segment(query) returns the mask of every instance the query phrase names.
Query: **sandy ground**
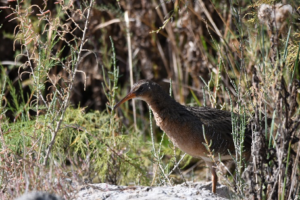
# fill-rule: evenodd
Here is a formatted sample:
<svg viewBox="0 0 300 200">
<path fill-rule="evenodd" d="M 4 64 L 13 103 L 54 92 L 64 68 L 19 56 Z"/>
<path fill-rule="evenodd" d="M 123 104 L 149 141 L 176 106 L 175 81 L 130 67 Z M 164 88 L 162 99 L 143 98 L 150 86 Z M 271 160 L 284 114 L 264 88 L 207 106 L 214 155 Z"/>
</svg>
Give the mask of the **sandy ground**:
<svg viewBox="0 0 300 200">
<path fill-rule="evenodd" d="M 211 183 L 188 183 L 188 187 L 183 184 L 170 187 L 166 186 L 160 187 L 136 186 L 119 186 L 111 185 L 104 183 L 98 184 L 91 184 L 81 189 L 81 190 L 76 196 L 76 200 L 116 200 L 114 199 L 123 200 L 180 200 L 184 199 L 189 200 L 213 200 L 217 199 L 220 200 L 231 199 L 230 193 L 227 187 L 222 185 L 218 185 L 216 194 L 211 194 Z"/>
<path fill-rule="evenodd" d="M 215 199 L 221 200 L 234 199 L 233 193 L 231 193 L 227 187 L 223 185 L 217 185 L 217 193 L 215 194 L 211 193 L 211 183 L 205 183 L 201 182 L 195 183 L 189 182 L 188 185 L 184 184 L 172 186 L 153 187 L 145 186 L 120 186 L 105 184 L 107 183 L 89 184 L 84 186 L 80 186 L 80 190 L 76 194 L 72 194 L 75 196 L 74 200 L 217 200 Z M 58 196 L 54 194 L 50 194 L 46 192 L 38 191 L 32 191 L 32 192 L 25 194 L 15 200 L 64 200 L 63 198 Z"/>
</svg>

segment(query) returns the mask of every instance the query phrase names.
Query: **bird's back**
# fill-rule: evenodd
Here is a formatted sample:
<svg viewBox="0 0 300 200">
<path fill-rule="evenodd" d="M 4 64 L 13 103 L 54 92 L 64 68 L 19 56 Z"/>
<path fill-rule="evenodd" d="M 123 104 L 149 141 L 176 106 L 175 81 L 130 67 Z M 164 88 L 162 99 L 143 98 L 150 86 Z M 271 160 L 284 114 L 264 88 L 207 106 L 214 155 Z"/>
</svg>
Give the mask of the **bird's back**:
<svg viewBox="0 0 300 200">
<path fill-rule="evenodd" d="M 228 149 L 233 156 L 235 149 L 233 141 L 232 120 L 234 119 L 236 122 L 234 126 L 237 130 L 236 133 L 236 137 L 240 138 L 242 131 L 244 135 L 242 140 L 244 140 L 243 145 L 246 151 L 246 152 L 250 152 L 252 139 L 252 133 L 249 127 L 242 123 L 243 117 L 237 114 L 213 108 L 205 107 L 191 107 L 187 106 L 186 109 L 196 117 L 203 123 L 205 135 L 211 145 L 210 149 L 215 151 L 215 153 L 220 153 L 224 155 L 229 154 Z"/>
</svg>

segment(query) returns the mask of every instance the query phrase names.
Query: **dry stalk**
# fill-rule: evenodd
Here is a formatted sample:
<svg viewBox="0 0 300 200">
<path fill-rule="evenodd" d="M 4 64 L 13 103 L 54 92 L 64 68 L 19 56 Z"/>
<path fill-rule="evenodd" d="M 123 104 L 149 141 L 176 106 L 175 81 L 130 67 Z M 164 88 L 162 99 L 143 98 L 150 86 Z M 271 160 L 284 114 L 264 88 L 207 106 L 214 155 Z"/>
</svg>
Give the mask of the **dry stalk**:
<svg viewBox="0 0 300 200">
<path fill-rule="evenodd" d="M 83 45 L 85 44 L 86 40 L 86 33 L 88 28 L 88 24 L 90 15 L 90 11 L 91 11 L 94 0 L 90 0 L 90 2 L 89 6 L 87 10 L 87 14 L 85 24 L 83 31 L 83 34 L 81 39 L 81 43 L 79 49 L 77 53 L 77 59 L 76 57 L 74 68 L 71 72 L 69 76 L 70 79 L 68 91 L 66 96 L 62 104 L 61 113 L 61 115 L 54 130 L 53 132 L 52 130 L 52 138 L 46 150 L 45 160 L 44 161 L 44 165 L 46 165 L 52 148 L 55 142 L 55 139 L 57 134 L 60 129 L 60 127 L 64 117 L 64 115 L 68 106 L 68 104 L 70 100 L 70 94 L 73 88 L 73 85 L 76 73 L 77 73 L 77 69 L 80 63 L 81 59 L 81 54 L 83 50 Z"/>
</svg>

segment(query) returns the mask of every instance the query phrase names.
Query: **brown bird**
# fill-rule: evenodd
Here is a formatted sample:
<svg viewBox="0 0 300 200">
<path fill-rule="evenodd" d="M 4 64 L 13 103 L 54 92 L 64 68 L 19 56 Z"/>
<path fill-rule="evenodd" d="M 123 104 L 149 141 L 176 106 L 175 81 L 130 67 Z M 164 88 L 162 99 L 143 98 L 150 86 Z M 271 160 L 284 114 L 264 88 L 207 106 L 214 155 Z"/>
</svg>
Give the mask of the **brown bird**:
<svg viewBox="0 0 300 200">
<path fill-rule="evenodd" d="M 157 84 L 151 81 L 145 80 L 141 80 L 134 84 L 130 92 L 119 102 L 115 105 L 114 109 L 128 100 L 135 98 L 145 101 L 149 106 L 153 112 L 156 123 L 168 136 L 178 148 L 194 157 L 202 158 L 210 169 L 212 174 L 212 193 L 216 192 L 217 177 L 214 160 L 208 155 L 213 154 L 217 161 L 230 161 L 235 154 L 235 149 L 232 134 L 231 112 L 216 109 L 207 107 L 191 107 L 182 105 L 177 102 L 171 97 Z M 246 127 L 244 145 L 245 151 L 242 153 L 246 161 L 250 158 L 251 152 L 251 131 Z M 210 143 L 210 153 L 205 145 L 206 141 Z"/>
</svg>

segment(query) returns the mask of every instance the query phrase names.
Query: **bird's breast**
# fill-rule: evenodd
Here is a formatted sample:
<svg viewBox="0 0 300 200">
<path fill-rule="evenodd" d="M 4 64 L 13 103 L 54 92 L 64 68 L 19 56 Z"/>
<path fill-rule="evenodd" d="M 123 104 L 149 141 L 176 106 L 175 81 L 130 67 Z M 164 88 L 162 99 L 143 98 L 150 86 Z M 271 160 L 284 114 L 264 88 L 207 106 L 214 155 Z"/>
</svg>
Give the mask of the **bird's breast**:
<svg viewBox="0 0 300 200">
<path fill-rule="evenodd" d="M 201 126 L 194 126 L 192 125 L 196 125 L 190 121 L 187 122 L 187 121 L 176 118 L 172 118 L 164 117 L 163 115 L 159 115 L 157 112 L 153 111 L 154 118 L 156 122 L 156 125 L 160 127 L 168 136 L 173 143 L 173 144 L 179 148 L 183 151 L 195 157 L 207 156 L 207 152 L 205 147 L 202 142 L 204 141 L 203 139 L 203 135 L 201 130 Z"/>
<path fill-rule="evenodd" d="M 163 118 L 159 116 L 157 112 L 153 111 L 154 118 L 157 126 L 158 126 L 163 129 L 162 126 L 163 128 Z"/>
</svg>

